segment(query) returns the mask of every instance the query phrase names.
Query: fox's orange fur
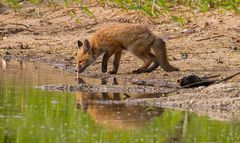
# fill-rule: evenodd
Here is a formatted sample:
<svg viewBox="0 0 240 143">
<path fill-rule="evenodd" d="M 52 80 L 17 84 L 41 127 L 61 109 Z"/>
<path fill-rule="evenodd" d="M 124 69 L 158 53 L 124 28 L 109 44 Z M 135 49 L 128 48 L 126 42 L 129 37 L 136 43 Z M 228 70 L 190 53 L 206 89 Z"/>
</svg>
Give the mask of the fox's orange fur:
<svg viewBox="0 0 240 143">
<path fill-rule="evenodd" d="M 83 71 L 96 60 L 99 56 L 103 54 L 102 67 L 102 72 L 106 73 L 107 69 L 107 63 L 110 57 L 114 54 L 113 64 L 113 68 L 110 73 L 114 74 L 117 73 L 120 61 L 122 50 L 126 50 L 129 51 L 139 58 L 144 62 L 143 66 L 138 69 L 133 71 L 133 73 L 137 73 L 150 72 L 157 68 L 160 65 L 163 70 L 168 71 L 178 71 L 179 69 L 170 65 L 168 61 L 165 42 L 159 37 L 155 35 L 146 27 L 141 25 L 135 24 L 119 24 L 110 26 L 97 30 L 89 39 L 85 39 L 84 42 L 78 41 L 79 50 L 78 51 L 76 61 L 77 59 L 77 64 L 76 68 L 78 73 Z M 153 50 L 155 54 L 151 53 L 151 47 Z"/>
</svg>

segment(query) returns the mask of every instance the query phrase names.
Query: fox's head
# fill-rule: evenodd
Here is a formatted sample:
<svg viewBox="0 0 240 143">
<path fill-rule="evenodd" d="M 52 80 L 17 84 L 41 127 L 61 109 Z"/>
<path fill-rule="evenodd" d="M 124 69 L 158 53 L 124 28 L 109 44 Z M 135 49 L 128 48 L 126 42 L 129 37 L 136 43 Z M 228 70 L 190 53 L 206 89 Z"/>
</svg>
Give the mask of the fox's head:
<svg viewBox="0 0 240 143">
<path fill-rule="evenodd" d="M 85 39 L 83 43 L 80 41 L 78 41 L 78 50 L 76 60 L 76 72 L 79 73 L 83 72 L 84 70 L 96 60 L 96 58 L 93 53 L 90 42 L 86 39 Z"/>
</svg>

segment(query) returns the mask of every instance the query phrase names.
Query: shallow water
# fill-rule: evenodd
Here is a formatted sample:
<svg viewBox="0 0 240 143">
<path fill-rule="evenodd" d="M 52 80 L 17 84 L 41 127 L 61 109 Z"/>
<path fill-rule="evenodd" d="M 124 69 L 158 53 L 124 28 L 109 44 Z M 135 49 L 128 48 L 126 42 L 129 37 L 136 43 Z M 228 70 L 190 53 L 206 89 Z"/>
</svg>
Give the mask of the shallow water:
<svg viewBox="0 0 240 143">
<path fill-rule="evenodd" d="M 17 142 L 21 143 L 36 142 L 42 143 L 61 142 L 74 143 L 78 142 L 83 143 L 146 143 L 167 143 L 171 142 L 192 143 L 214 142 L 231 143 L 240 142 L 240 122 L 234 121 L 216 121 L 204 116 L 198 116 L 194 113 L 175 111 L 174 110 L 151 107 L 129 106 L 122 104 L 117 105 L 111 104 L 107 105 L 101 104 L 97 104 L 91 101 L 102 100 L 124 100 L 126 95 L 115 93 L 96 93 L 92 94 L 84 92 L 71 93 L 50 91 L 44 91 L 33 87 L 36 86 L 50 84 L 57 84 L 66 83 L 70 84 L 75 83 L 73 75 L 66 73 L 43 64 L 35 63 L 29 63 L 11 62 L 9 66 L 4 70 L 0 68 L 0 142 L 4 143 Z"/>
</svg>

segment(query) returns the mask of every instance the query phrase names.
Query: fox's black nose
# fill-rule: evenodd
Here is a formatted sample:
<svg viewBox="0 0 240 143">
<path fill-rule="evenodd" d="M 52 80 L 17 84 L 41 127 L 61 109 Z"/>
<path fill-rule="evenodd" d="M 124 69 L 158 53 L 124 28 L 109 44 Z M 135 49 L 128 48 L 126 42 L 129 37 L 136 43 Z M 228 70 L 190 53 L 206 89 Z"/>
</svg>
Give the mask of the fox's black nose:
<svg viewBox="0 0 240 143">
<path fill-rule="evenodd" d="M 76 67 L 74 71 L 77 72 L 78 72 L 78 69 Z"/>
</svg>

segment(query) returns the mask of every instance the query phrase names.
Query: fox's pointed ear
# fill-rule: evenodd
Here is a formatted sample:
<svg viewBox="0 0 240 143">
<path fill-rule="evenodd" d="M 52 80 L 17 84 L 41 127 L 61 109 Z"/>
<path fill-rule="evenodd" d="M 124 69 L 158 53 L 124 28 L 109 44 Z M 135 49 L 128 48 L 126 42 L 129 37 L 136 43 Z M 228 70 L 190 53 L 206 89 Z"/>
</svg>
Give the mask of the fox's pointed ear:
<svg viewBox="0 0 240 143">
<path fill-rule="evenodd" d="M 84 51 L 87 52 L 88 52 L 91 47 L 89 40 L 85 39 L 83 45 Z"/>
<path fill-rule="evenodd" d="M 77 42 L 78 46 L 78 48 L 81 48 L 83 44 L 79 39 Z"/>
</svg>

